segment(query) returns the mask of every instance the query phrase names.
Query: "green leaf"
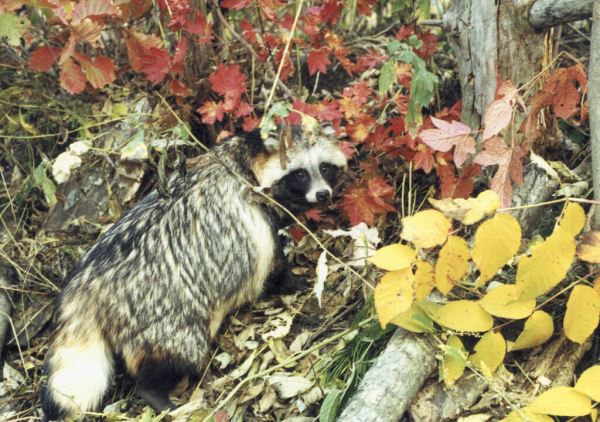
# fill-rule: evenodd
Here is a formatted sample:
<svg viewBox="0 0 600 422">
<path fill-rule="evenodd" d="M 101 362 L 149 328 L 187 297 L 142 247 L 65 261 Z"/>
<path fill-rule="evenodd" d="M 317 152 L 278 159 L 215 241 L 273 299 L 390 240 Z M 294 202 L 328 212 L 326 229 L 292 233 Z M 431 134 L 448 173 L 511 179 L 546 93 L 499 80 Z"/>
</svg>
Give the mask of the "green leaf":
<svg viewBox="0 0 600 422">
<path fill-rule="evenodd" d="M 44 161 L 35 169 L 34 174 L 34 185 L 42 190 L 44 194 L 47 203 L 49 207 L 53 207 L 57 203 L 56 192 L 56 185 L 51 179 L 47 177 L 46 170 L 46 165 Z"/>
<path fill-rule="evenodd" d="M 421 109 L 429 104 L 433 97 L 438 81 L 438 77 L 424 68 L 415 67 L 413 71 L 413 77 L 411 83 L 410 96 L 410 100 L 408 108 L 407 119 L 409 122 L 418 123 L 422 122 Z"/>
<path fill-rule="evenodd" d="M 402 43 L 398 40 L 392 40 L 387 46 L 387 50 L 389 54 L 392 54 L 399 50 L 402 46 Z"/>
<path fill-rule="evenodd" d="M 271 131 L 273 131 L 277 128 L 274 117 L 287 117 L 291 111 L 292 107 L 291 104 L 283 102 L 277 102 L 272 105 L 269 109 L 267 113 L 264 117 L 260 128 L 261 132 L 261 138 L 266 139 Z"/>
<path fill-rule="evenodd" d="M 430 0 L 417 0 L 416 15 L 417 13 L 418 18 L 423 19 L 428 19 L 430 16 Z"/>
<path fill-rule="evenodd" d="M 388 90 L 396 80 L 396 76 L 394 67 L 396 62 L 393 60 L 388 60 L 382 67 L 380 71 L 379 82 L 379 93 L 383 95 L 383 94 L 387 92 Z"/>
<path fill-rule="evenodd" d="M 340 403 L 343 396 L 343 391 L 335 388 L 330 390 L 324 399 L 320 409 L 319 416 L 319 420 L 322 422 L 335 422 L 337 414 Z"/>
<path fill-rule="evenodd" d="M 0 13 L 0 40 L 6 38 L 8 44 L 12 46 L 17 46 L 20 44 L 20 40 L 26 30 L 30 25 L 29 21 L 24 17 L 20 17 L 12 13 Z"/>
</svg>

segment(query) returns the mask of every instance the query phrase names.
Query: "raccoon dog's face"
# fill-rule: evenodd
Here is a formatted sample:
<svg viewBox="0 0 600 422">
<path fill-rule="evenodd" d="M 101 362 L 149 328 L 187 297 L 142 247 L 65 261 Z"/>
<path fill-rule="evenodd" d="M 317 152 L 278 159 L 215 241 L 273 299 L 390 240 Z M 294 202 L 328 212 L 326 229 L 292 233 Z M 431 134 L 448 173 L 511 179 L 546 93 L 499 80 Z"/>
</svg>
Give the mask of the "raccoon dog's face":
<svg viewBox="0 0 600 422">
<path fill-rule="evenodd" d="M 318 130 L 309 131 L 294 125 L 286 134 L 287 139 L 276 139 L 271 137 L 264 141 L 267 153 L 255 162 L 254 171 L 261 188 L 268 188 L 275 199 L 293 211 L 308 209 L 317 204 L 323 204 L 330 201 L 334 186 L 347 165 L 346 159 L 333 134 L 333 129 L 326 127 Z"/>
</svg>

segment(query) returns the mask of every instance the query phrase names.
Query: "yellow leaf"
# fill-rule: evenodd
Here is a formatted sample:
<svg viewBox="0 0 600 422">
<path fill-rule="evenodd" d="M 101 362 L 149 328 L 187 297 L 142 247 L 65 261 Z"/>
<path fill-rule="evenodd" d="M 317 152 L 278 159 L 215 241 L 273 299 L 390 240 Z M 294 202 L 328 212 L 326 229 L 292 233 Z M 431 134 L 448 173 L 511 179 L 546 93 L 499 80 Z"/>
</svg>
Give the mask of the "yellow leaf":
<svg viewBox="0 0 600 422">
<path fill-rule="evenodd" d="M 408 268 L 411 266 L 416 256 L 416 251 L 409 246 L 397 243 L 391 245 L 385 246 L 377 250 L 374 255 L 370 258 L 370 262 L 382 269 L 389 271 L 396 271 Z"/>
<path fill-rule="evenodd" d="M 490 290 L 479 302 L 483 309 L 492 315 L 497 317 L 511 319 L 520 319 L 528 317 L 534 310 L 536 303 L 535 299 L 523 300 L 519 300 L 520 291 L 516 285 L 501 285 Z"/>
<path fill-rule="evenodd" d="M 491 375 L 503 361 L 506 353 L 506 342 L 501 334 L 490 331 L 485 334 L 482 337 L 474 347 L 475 353 L 470 356 L 469 360 L 474 366 L 478 368 L 487 376 L 491 376 Z"/>
<path fill-rule="evenodd" d="M 414 298 L 413 286 L 414 276 L 411 269 L 409 268 L 404 270 L 389 272 L 383 276 L 375 289 L 374 296 L 375 308 L 382 327 L 384 328 L 394 317 L 409 310 L 413 302 Z"/>
<path fill-rule="evenodd" d="M 428 200 L 434 207 L 442 212 L 445 216 L 458 221 L 466 225 L 470 225 L 476 223 L 488 215 L 496 211 L 500 205 L 499 197 L 493 190 L 488 190 L 480 193 L 476 198 L 460 199 L 462 198 L 452 199 L 448 198 L 439 200 L 431 199 Z"/>
<path fill-rule="evenodd" d="M 554 325 L 550 315 L 543 311 L 536 311 L 526 320 L 523 331 L 519 335 L 514 343 L 509 344 L 508 350 L 513 351 L 535 347 L 544 343 L 552 336 L 554 329 Z"/>
<path fill-rule="evenodd" d="M 600 277 L 599 277 L 595 279 L 593 286 L 594 290 L 600 295 Z"/>
<path fill-rule="evenodd" d="M 600 403 L 600 365 L 594 365 L 583 372 L 579 378 L 574 388 L 577 391 L 587 395 L 593 400 Z"/>
<path fill-rule="evenodd" d="M 493 318 L 486 312 L 481 307 L 477 302 L 466 300 L 456 300 L 440 306 L 430 306 L 431 304 L 425 301 L 421 305 L 433 320 L 440 325 L 453 330 L 463 332 L 482 332 L 489 331 L 493 325 Z"/>
<path fill-rule="evenodd" d="M 571 387 L 556 387 L 548 390 L 536 397 L 525 409 L 535 413 L 539 413 L 558 416 L 584 416 L 589 414 L 592 408 L 590 399 L 585 395 L 576 391 Z"/>
<path fill-rule="evenodd" d="M 429 263 L 420 259 L 416 263 L 415 280 L 414 286 L 415 292 L 415 296 L 418 301 L 425 299 L 429 293 L 433 290 L 435 284 L 434 277 L 433 266 Z"/>
<path fill-rule="evenodd" d="M 587 262 L 594 263 L 600 263 L 600 231 L 592 231 L 584 233 L 581 237 L 581 242 L 577 248 L 577 254 L 579 258 Z"/>
<path fill-rule="evenodd" d="M 572 202 L 568 202 L 565 207 L 563 213 L 562 217 L 558 223 L 559 226 L 568 232 L 574 237 L 578 235 L 583 228 L 585 224 L 585 213 L 583 209 L 579 204 Z"/>
<path fill-rule="evenodd" d="M 468 267 L 469 251 L 465 240 L 456 236 L 449 236 L 447 241 L 440 251 L 438 259 L 435 268 L 435 280 L 437 289 L 445 295 L 450 292 L 456 283 L 464 276 L 467 271 Z"/>
<path fill-rule="evenodd" d="M 573 261 L 575 253 L 575 247 L 574 238 L 565 230 L 557 226 L 553 234 L 547 238 L 541 243 L 532 248 L 531 257 L 524 256 L 519 259 L 516 276 L 516 285 L 521 289 L 521 299 L 532 299 L 545 293 L 557 285 L 565 276 Z"/>
<path fill-rule="evenodd" d="M 523 409 L 519 409 L 521 410 L 516 410 L 511 412 L 508 416 L 499 422 L 553 422 L 554 420 L 550 417 L 546 415 L 543 415 L 530 412 Z"/>
<path fill-rule="evenodd" d="M 441 375 L 446 385 L 450 386 L 454 384 L 460 377 L 463 374 L 467 361 L 468 354 L 459 337 L 453 335 L 448 338 L 446 345 L 442 347 L 443 351 L 443 356 L 441 370 Z"/>
<path fill-rule="evenodd" d="M 441 212 L 434 210 L 425 210 L 417 213 L 412 216 L 406 217 L 402 219 L 402 227 L 401 238 L 408 241 L 412 242 L 416 248 L 431 248 L 443 244 L 446 240 L 452 223 Z"/>
<path fill-rule="evenodd" d="M 474 245 L 472 253 L 472 258 L 474 262 L 480 270 L 480 275 L 477 286 L 481 286 L 485 282 L 491 279 L 497 272 L 501 268 L 512 258 L 519 248 L 521 239 L 521 229 L 516 219 L 509 214 L 498 214 L 480 225 L 476 232 Z"/>
<path fill-rule="evenodd" d="M 564 329 L 566 337 L 579 344 L 583 344 L 587 338 L 593 334 L 600 320 L 600 297 L 592 287 L 584 285 L 576 285 L 573 289 L 568 300 L 566 307 L 566 313 L 564 319 Z M 600 385 L 600 377 L 598 381 Z"/>
<path fill-rule="evenodd" d="M 431 318 L 417 305 L 413 305 L 410 310 L 394 317 L 390 322 L 412 332 L 419 333 L 433 333 L 435 332 Z"/>
</svg>

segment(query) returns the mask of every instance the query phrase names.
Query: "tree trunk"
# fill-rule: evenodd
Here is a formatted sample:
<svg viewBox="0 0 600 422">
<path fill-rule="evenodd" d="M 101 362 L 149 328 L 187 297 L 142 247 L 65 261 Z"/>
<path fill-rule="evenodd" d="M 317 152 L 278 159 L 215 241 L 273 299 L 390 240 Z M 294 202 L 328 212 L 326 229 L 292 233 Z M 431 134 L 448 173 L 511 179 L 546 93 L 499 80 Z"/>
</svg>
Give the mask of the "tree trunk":
<svg viewBox="0 0 600 422">
<path fill-rule="evenodd" d="M 501 1 L 498 6 L 494 0 L 456 0 L 443 18 L 445 30 L 449 41 L 457 54 L 462 97 L 462 121 L 475 129 L 482 128 L 483 116 L 488 105 L 493 100 L 498 76 L 505 80 L 511 80 L 517 87 L 528 81 L 540 71 L 544 44 L 544 34 L 535 32 L 528 22 L 528 1 Z"/>
<path fill-rule="evenodd" d="M 594 8 L 590 53 L 589 74 L 589 98 L 590 110 L 589 112 L 592 155 L 592 173 L 594 196 L 595 200 L 600 201 L 600 1 L 596 1 Z M 595 205 L 594 224 L 596 229 L 600 229 L 600 205 Z"/>
</svg>

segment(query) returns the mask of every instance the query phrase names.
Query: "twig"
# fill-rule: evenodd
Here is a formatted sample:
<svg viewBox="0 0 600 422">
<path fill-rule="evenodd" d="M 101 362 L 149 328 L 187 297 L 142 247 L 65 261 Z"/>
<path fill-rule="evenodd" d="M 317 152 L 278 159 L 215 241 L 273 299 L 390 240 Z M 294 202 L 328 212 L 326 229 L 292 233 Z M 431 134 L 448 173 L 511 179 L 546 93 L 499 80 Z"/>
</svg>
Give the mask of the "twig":
<svg viewBox="0 0 600 422">
<path fill-rule="evenodd" d="M 233 37 L 246 47 L 255 58 L 260 59 L 256 51 L 251 44 L 244 39 L 241 35 L 239 35 L 227 21 L 221 12 L 220 7 L 217 0 L 211 0 L 214 7 L 214 10 L 219 20 L 224 27 L 231 33 Z M 291 97 L 293 93 L 279 78 L 279 74 L 276 75 L 270 67 L 266 68 L 268 74 L 274 79 L 274 85 L 278 85 L 285 93 Z"/>
<path fill-rule="evenodd" d="M 297 9 L 295 17 L 292 26 L 290 30 L 289 36 L 284 49 L 274 82 L 266 102 L 265 104 L 263 118 L 261 122 L 260 126 L 262 126 L 264 122 L 265 116 L 267 116 L 267 111 L 272 101 L 274 95 L 277 82 L 280 82 L 280 77 L 289 49 L 297 24 L 303 4 L 304 0 L 300 0 L 297 5 Z"/>
</svg>

